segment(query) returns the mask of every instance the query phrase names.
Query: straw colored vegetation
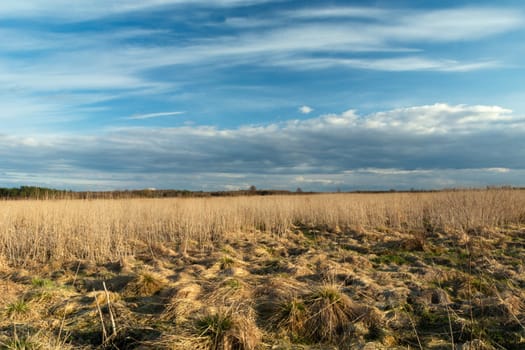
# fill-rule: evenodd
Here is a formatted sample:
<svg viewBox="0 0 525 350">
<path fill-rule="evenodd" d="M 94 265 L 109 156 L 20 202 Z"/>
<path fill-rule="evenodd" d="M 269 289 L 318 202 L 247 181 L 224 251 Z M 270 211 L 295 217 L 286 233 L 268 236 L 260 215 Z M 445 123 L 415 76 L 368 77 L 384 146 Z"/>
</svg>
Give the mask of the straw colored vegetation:
<svg viewBox="0 0 525 350">
<path fill-rule="evenodd" d="M 505 189 L 419 193 L 345 194 L 168 199 L 0 201 L 0 349 L 194 349 L 227 350 L 285 349 L 525 349 L 525 191 Z"/>
</svg>

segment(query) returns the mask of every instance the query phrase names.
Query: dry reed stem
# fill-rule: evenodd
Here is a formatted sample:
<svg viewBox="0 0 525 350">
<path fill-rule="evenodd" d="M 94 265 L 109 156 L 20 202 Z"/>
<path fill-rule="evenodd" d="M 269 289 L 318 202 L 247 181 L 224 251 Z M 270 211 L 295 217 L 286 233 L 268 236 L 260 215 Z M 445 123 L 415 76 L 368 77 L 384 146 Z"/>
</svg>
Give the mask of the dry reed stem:
<svg viewBox="0 0 525 350">
<path fill-rule="evenodd" d="M 77 259 L 100 262 L 117 260 L 141 252 L 153 254 L 160 245 L 185 253 L 190 249 L 211 249 L 230 235 L 242 232 L 247 235 L 253 232 L 264 231 L 282 235 L 297 227 L 337 228 L 334 233 L 358 227 L 364 230 L 386 229 L 404 231 L 424 230 L 431 233 L 441 230 L 466 233 L 480 229 L 508 225 L 518 225 L 525 221 L 525 191 L 499 189 L 424 193 L 335 194 L 254 197 L 96 200 L 0 201 L 0 257 L 13 266 L 28 266 L 56 261 L 69 261 Z"/>
</svg>

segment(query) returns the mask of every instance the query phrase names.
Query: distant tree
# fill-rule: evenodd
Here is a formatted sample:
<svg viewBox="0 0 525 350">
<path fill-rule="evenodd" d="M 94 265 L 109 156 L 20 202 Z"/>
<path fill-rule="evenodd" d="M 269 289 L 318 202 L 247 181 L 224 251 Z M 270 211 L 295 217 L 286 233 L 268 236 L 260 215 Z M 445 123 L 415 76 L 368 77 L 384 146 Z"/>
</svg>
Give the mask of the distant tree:
<svg viewBox="0 0 525 350">
<path fill-rule="evenodd" d="M 296 190 L 296 193 L 301 193 L 304 191 L 300 188 L 302 187 L 298 187 Z"/>
<path fill-rule="evenodd" d="M 257 189 L 255 185 L 251 185 L 249 188 L 250 191 L 255 192 Z"/>
</svg>

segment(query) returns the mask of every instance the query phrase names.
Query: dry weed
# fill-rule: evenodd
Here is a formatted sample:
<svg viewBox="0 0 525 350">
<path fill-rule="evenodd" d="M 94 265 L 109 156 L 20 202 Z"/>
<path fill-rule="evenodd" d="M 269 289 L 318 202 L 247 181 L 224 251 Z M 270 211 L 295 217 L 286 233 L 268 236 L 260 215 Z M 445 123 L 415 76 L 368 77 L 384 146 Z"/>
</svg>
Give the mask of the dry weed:
<svg viewBox="0 0 525 350">
<path fill-rule="evenodd" d="M 240 312 L 231 308 L 220 308 L 213 311 L 210 309 L 195 319 L 195 332 L 198 337 L 206 337 L 209 341 L 208 349 L 213 350 L 254 350 L 260 343 L 262 334 L 255 324 L 253 313 Z"/>
<path fill-rule="evenodd" d="M 147 271 L 143 271 L 137 275 L 126 287 L 124 293 L 125 295 L 134 296 L 150 296 L 162 290 L 166 286 L 167 282 L 164 277 L 156 273 Z"/>
<path fill-rule="evenodd" d="M 177 250 L 187 256 L 189 248 L 212 249 L 219 242 L 240 236 L 239 231 L 246 236 L 261 231 L 283 235 L 298 227 L 327 229 L 331 232 L 346 233 L 359 226 L 362 233 L 382 226 L 386 232 L 401 231 L 424 232 L 428 234 L 445 231 L 463 233 L 463 241 L 467 243 L 472 229 L 519 225 L 525 220 L 525 190 L 498 189 L 492 190 L 448 191 L 429 193 L 336 194 L 255 197 L 144 199 L 110 200 L 4 201 L 0 203 L 0 265 L 30 266 L 56 261 L 86 260 L 100 262 L 113 261 L 142 252 L 153 256 L 162 255 L 175 256 Z M 415 235 L 413 244 L 416 249 L 424 249 L 426 237 Z"/>
</svg>

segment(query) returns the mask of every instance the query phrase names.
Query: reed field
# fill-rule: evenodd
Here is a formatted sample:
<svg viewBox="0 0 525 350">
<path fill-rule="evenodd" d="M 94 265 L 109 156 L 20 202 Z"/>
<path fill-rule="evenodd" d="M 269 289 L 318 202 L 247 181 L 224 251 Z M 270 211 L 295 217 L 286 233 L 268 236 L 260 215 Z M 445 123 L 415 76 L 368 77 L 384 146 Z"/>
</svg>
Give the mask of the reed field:
<svg viewBox="0 0 525 350">
<path fill-rule="evenodd" d="M 319 194 L 201 198 L 60 200 L 0 200 L 0 349 L 209 349 L 218 350 L 297 349 L 525 349 L 525 191 L 514 189 L 490 189 L 407 193 Z"/>
</svg>

